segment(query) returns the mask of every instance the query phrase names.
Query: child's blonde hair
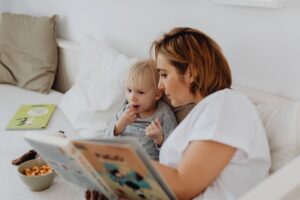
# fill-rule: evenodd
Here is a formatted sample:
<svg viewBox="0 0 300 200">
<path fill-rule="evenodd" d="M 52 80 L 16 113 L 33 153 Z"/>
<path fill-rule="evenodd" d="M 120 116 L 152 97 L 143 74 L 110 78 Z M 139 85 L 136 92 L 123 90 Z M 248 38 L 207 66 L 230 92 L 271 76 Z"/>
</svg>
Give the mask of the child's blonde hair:
<svg viewBox="0 0 300 200">
<path fill-rule="evenodd" d="M 144 59 L 138 61 L 133 64 L 129 72 L 128 79 L 127 81 L 131 81 L 135 82 L 138 81 L 147 82 L 155 87 L 158 87 L 159 75 L 158 71 L 155 65 L 153 64 L 156 63 L 152 60 L 148 59 Z"/>
</svg>

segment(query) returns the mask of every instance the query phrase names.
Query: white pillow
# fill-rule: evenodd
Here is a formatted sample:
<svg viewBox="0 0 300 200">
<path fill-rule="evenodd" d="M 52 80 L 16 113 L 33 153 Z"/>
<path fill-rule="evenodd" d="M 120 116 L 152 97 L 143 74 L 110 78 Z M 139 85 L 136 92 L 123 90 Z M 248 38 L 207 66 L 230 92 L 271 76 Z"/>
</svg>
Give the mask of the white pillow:
<svg viewBox="0 0 300 200">
<path fill-rule="evenodd" d="M 62 110 L 73 126 L 76 131 L 83 137 L 88 138 L 93 138 L 101 135 L 108 122 L 115 114 L 125 100 L 125 79 L 127 75 L 129 67 L 133 61 L 126 56 L 109 47 L 102 41 L 97 40 L 91 37 L 85 37 L 82 43 L 81 50 L 79 68 L 76 78 L 75 84 L 72 87 L 63 97 L 59 105 Z"/>
<path fill-rule="evenodd" d="M 270 171 L 272 173 L 283 166 L 290 161 L 296 157 L 300 152 L 300 103 L 292 102 L 282 102 L 280 103 L 259 103 L 257 106 L 258 111 L 262 119 L 267 135 L 268 141 L 270 146 L 272 165 Z"/>
</svg>

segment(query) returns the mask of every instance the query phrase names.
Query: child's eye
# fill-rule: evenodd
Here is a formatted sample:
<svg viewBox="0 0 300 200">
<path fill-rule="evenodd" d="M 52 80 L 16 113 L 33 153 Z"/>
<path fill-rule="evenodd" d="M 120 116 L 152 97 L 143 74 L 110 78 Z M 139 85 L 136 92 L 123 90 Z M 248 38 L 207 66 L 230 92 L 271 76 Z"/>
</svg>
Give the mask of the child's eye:
<svg viewBox="0 0 300 200">
<path fill-rule="evenodd" d="M 144 94 L 144 92 L 142 91 L 138 91 L 138 94 Z"/>
<path fill-rule="evenodd" d="M 127 92 L 130 93 L 133 91 L 131 89 L 127 89 Z"/>
</svg>

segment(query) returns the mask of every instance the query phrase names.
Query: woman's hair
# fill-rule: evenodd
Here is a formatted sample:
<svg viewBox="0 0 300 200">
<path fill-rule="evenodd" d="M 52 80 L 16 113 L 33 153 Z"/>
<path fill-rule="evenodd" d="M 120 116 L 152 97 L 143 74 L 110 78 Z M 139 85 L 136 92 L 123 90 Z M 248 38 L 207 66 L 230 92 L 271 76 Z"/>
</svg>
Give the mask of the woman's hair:
<svg viewBox="0 0 300 200">
<path fill-rule="evenodd" d="M 154 66 L 154 61 L 152 61 L 148 59 L 144 59 L 138 61 L 133 64 L 129 72 L 128 80 L 131 81 L 142 81 L 150 84 L 156 87 L 158 86 L 159 76 L 159 74 L 155 65 Z"/>
<path fill-rule="evenodd" d="M 177 27 L 166 33 L 159 39 L 152 44 L 150 51 L 150 58 L 154 48 L 155 58 L 156 61 L 158 54 L 161 54 L 167 58 L 170 64 L 174 66 L 180 75 L 184 75 L 189 67 L 194 77 L 194 81 L 191 86 L 190 90 L 193 95 L 198 89 L 203 97 L 225 88 L 230 88 L 232 81 L 230 67 L 219 46 L 215 41 L 201 31 L 191 28 Z"/>
</svg>

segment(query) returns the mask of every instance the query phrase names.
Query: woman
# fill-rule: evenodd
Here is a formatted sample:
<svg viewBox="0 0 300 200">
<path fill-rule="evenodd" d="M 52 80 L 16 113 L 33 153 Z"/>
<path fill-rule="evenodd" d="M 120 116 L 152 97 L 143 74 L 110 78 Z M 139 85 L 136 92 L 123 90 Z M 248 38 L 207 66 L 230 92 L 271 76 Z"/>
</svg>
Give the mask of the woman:
<svg viewBox="0 0 300 200">
<path fill-rule="evenodd" d="M 269 148 L 264 129 L 254 106 L 247 97 L 231 89 L 231 74 L 229 66 L 218 45 L 209 37 L 200 31 L 190 28 L 176 28 L 162 36 L 162 38 L 154 42 L 151 49 L 154 53 L 155 60 L 160 74 L 159 86 L 164 92 L 174 107 L 185 105 L 191 103 L 197 104 L 188 115 L 177 127 L 165 142 L 161 149 L 159 162 L 153 161 L 156 167 L 168 182 L 178 199 L 225 200 L 236 199 L 250 189 L 267 176 L 270 165 L 270 159 Z"/>
<path fill-rule="evenodd" d="M 270 157 L 269 148 L 264 129 L 254 106 L 246 96 L 231 90 L 231 74 L 229 66 L 219 46 L 209 37 L 200 31 L 189 28 L 175 28 L 153 43 L 151 50 L 154 50 L 154 55 L 157 67 L 160 74 L 159 86 L 164 92 L 174 107 L 195 103 L 196 105 L 166 140 L 160 150 L 159 162 L 153 161 L 155 166 L 166 180 L 178 199 L 219 200 L 235 200 L 262 180 L 267 177 L 270 166 Z M 154 131 L 157 127 L 153 125 L 148 131 Z M 88 197 L 93 196 L 90 192 Z"/>
</svg>

